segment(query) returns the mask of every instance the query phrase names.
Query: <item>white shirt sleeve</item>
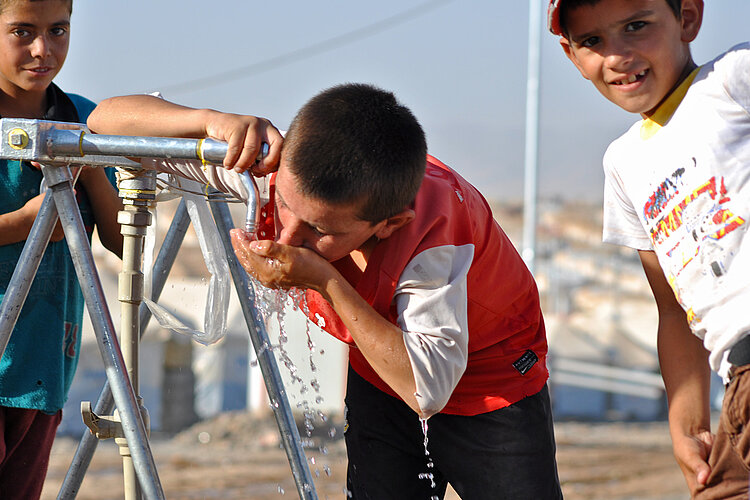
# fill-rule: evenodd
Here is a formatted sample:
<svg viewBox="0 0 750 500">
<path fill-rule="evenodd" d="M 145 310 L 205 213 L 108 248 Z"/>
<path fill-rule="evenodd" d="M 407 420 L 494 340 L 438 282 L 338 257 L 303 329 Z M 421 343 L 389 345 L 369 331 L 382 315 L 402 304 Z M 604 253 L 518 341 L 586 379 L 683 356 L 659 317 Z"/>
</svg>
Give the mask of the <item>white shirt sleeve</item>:
<svg viewBox="0 0 750 500">
<path fill-rule="evenodd" d="M 632 203 L 624 191 L 621 180 L 615 169 L 611 167 L 610 162 L 611 156 L 617 156 L 612 152 L 613 146 L 609 147 L 604 159 L 605 178 L 603 219 L 603 242 L 626 246 L 639 250 L 652 250 L 653 246 L 651 241 L 643 227 Z"/>
<path fill-rule="evenodd" d="M 728 95 L 750 114 L 750 43 L 743 43 L 733 48 L 731 56 L 726 62 L 726 68 L 722 68 L 725 72 L 725 81 L 724 85 Z"/>
<path fill-rule="evenodd" d="M 466 368 L 468 356 L 468 317 L 467 276 L 473 260 L 474 245 L 434 247 L 424 251 L 415 257 L 403 271 L 396 289 L 394 299 L 398 314 L 398 323 L 404 333 L 404 342 L 411 362 L 416 384 L 416 399 L 423 414 L 427 417 L 439 412 L 447 403 Z"/>
</svg>

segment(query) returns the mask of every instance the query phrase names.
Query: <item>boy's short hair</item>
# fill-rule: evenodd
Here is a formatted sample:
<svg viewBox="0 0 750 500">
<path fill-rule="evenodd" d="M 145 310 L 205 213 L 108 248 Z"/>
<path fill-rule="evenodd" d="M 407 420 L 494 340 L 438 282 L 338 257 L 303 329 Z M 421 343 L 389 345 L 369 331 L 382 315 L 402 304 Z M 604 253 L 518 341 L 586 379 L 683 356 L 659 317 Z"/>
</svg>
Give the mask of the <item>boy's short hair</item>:
<svg viewBox="0 0 750 500">
<path fill-rule="evenodd" d="M 389 92 L 367 84 L 343 84 L 323 91 L 306 103 L 296 115 L 285 136 L 282 155 L 288 167 L 299 183 L 298 187 L 305 196 L 335 204 L 361 203 L 359 218 L 374 224 L 399 213 L 414 200 L 425 171 L 427 149 L 425 135 L 416 117 Z"/>
<path fill-rule="evenodd" d="M 549 27 L 553 34 L 555 34 L 567 37 L 568 33 L 567 26 L 567 13 L 572 9 L 582 6 L 588 6 L 596 4 L 603 0 L 551 0 L 549 10 Z M 682 0 L 665 0 L 677 19 L 681 19 L 681 6 Z M 555 18 L 552 14 L 553 10 L 558 10 Z"/>
<path fill-rule="evenodd" d="M 28 1 L 29 2 L 42 1 L 44 0 L 0 0 L 0 14 L 5 11 L 6 8 L 12 5 Z M 68 3 L 69 11 L 72 15 L 72 8 L 73 0 L 59 0 Z"/>
</svg>

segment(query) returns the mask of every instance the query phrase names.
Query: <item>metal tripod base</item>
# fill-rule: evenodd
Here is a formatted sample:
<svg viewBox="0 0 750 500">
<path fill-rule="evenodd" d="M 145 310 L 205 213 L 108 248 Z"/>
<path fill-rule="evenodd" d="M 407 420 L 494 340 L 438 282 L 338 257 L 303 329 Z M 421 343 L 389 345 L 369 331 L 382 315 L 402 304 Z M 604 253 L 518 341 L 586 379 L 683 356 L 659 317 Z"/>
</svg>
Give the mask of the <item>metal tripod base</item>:
<svg viewBox="0 0 750 500">
<path fill-rule="evenodd" d="M 68 167 L 54 167 L 43 165 L 42 172 L 49 187 L 44 205 L 33 226 L 26 243 L 19 266 L 15 270 L 8 288 L 14 291 L 4 297 L 0 317 L 0 355 L 4 351 L 26 297 L 59 214 L 60 219 L 104 363 L 105 371 L 114 399 L 120 411 L 123 433 L 129 443 L 137 478 L 147 499 L 164 499 L 164 495 L 149 446 L 145 426 L 140 414 L 133 389 L 130 383 L 101 284 L 73 189 L 71 172 Z"/>
<path fill-rule="evenodd" d="M 269 397 L 279 405 L 272 405 L 275 418 L 290 465 L 300 499 L 317 500 L 317 496 L 300 437 L 283 384 L 276 360 L 271 350 L 259 348 L 270 343 L 264 324 L 260 318 L 248 293 L 248 281 L 247 274 L 234 257 L 229 232 L 234 227 L 227 203 L 211 203 L 212 212 L 224 245 L 238 298 L 247 324 L 251 342 L 254 346 Z M 154 264 L 152 292 L 154 300 L 158 300 L 190 222 L 184 201 L 181 201 Z M 75 498 L 98 443 L 98 439 L 92 433 L 84 433 L 58 495 L 58 500 Z M 114 405 L 108 382 L 102 390 L 92 412 L 96 415 L 108 414 Z M 140 309 L 141 336 L 151 317 L 151 311 L 143 304 Z"/>
</svg>

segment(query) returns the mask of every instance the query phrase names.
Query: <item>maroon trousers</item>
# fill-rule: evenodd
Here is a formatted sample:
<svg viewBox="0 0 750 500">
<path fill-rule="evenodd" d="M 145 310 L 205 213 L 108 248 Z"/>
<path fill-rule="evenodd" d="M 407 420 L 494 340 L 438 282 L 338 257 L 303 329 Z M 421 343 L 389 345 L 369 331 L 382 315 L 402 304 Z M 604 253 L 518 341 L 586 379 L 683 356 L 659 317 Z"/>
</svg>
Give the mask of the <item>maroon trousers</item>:
<svg viewBox="0 0 750 500">
<path fill-rule="evenodd" d="M 40 497 L 47 471 L 52 444 L 58 427 L 62 418 L 62 410 L 52 415 L 45 414 L 38 410 L 6 407 L 0 407 L 0 497 L 4 500 L 34 500 Z"/>
</svg>

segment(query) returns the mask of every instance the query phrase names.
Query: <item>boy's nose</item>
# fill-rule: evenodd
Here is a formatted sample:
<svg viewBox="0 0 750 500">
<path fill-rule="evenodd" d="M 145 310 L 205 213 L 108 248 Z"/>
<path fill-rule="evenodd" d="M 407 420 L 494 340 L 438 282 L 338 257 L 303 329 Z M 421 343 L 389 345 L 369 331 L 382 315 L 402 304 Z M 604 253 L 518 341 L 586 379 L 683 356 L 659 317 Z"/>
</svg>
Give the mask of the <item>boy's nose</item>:
<svg viewBox="0 0 750 500">
<path fill-rule="evenodd" d="M 38 35 L 34 40 L 31 45 L 31 53 L 33 57 L 43 57 L 47 56 L 50 52 L 50 43 L 44 35 Z"/>
<path fill-rule="evenodd" d="M 625 40 L 610 40 L 610 41 L 607 47 L 607 52 L 605 58 L 609 67 L 619 71 L 625 71 L 627 67 L 633 60 L 633 52 L 631 47 Z"/>
<path fill-rule="evenodd" d="M 293 224 L 287 224 L 278 232 L 277 243 L 292 246 L 301 246 L 303 240 L 301 236 L 300 226 Z"/>
</svg>

